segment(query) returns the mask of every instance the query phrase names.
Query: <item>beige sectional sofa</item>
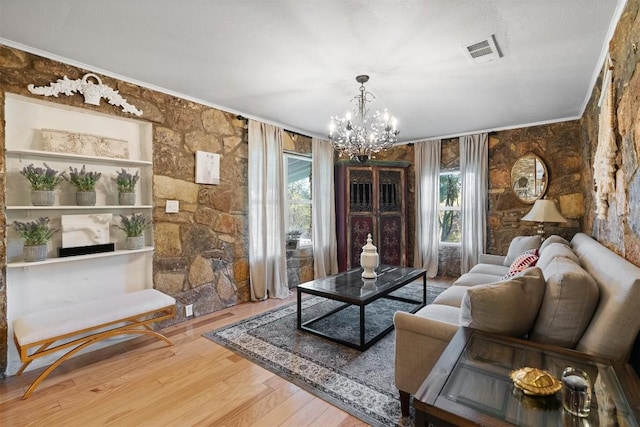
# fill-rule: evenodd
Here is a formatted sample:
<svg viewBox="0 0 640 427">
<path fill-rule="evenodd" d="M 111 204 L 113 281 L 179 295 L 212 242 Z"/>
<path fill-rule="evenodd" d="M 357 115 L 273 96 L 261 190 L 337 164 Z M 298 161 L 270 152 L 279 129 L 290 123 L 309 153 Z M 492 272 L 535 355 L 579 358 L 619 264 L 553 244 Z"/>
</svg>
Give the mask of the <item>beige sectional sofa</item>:
<svg viewBox="0 0 640 427">
<path fill-rule="evenodd" d="M 482 255 L 479 263 L 438 296 L 433 303 L 415 313 L 397 312 L 394 317 L 396 333 L 395 360 L 395 384 L 399 391 L 404 415 L 408 414 L 410 397 L 420 386 L 459 327 L 466 326 L 578 350 L 617 361 L 627 362 L 634 342 L 640 330 L 640 269 L 614 253 L 584 233 L 579 233 L 569 242 L 558 236 L 551 236 L 542 243 L 536 235 L 513 239 L 507 256 Z M 538 247 L 538 258 L 536 265 L 506 278 L 514 261 L 522 252 Z"/>
</svg>

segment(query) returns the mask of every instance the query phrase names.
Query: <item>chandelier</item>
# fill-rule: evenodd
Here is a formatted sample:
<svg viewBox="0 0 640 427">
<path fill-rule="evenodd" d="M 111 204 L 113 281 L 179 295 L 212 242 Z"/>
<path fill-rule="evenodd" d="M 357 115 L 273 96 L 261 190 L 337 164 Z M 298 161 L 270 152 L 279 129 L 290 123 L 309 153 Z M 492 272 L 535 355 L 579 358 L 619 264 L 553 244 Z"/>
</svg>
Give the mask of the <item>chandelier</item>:
<svg viewBox="0 0 640 427">
<path fill-rule="evenodd" d="M 335 149 L 339 151 L 341 156 L 346 155 L 352 160 L 363 162 L 371 158 L 371 155 L 392 146 L 397 140 L 399 132 L 396 128 L 397 120 L 385 109 L 381 114 L 378 110 L 370 116 L 366 104 L 376 97 L 371 92 L 367 92 L 364 85 L 370 78 L 366 75 L 358 75 L 355 80 L 360 83 L 359 94 L 353 97 L 351 101 L 357 101 L 357 108 L 353 109 L 354 117 L 348 112 L 344 118 L 332 117 L 330 128 L 329 139 Z"/>
</svg>

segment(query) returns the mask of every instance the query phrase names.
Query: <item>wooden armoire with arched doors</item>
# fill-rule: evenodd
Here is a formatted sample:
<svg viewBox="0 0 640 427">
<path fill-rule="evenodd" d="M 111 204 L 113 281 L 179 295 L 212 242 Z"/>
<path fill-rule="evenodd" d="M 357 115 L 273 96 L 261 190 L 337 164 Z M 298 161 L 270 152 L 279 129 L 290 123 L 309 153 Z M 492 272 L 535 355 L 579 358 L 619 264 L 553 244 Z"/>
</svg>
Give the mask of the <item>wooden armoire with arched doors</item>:
<svg viewBox="0 0 640 427">
<path fill-rule="evenodd" d="M 374 243 L 378 250 L 380 264 L 407 266 L 407 223 L 407 185 L 406 185 L 408 162 L 392 161 L 370 161 L 363 163 L 348 161 L 338 161 L 335 166 L 336 222 L 336 230 L 339 270 L 343 271 L 360 266 L 360 254 L 370 232 Z"/>
</svg>

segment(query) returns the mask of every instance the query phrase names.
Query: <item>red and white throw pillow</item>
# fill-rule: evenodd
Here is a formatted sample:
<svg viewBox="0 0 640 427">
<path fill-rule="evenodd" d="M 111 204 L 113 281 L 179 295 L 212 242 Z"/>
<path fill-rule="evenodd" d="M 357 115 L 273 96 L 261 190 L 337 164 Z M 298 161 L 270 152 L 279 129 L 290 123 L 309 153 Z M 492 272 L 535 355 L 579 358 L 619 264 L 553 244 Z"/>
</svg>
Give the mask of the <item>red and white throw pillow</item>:
<svg viewBox="0 0 640 427">
<path fill-rule="evenodd" d="M 524 252 L 515 259 L 510 266 L 509 271 L 502 279 L 503 280 L 509 279 L 517 274 L 530 267 L 535 266 L 539 258 L 537 249 L 531 249 Z"/>
</svg>

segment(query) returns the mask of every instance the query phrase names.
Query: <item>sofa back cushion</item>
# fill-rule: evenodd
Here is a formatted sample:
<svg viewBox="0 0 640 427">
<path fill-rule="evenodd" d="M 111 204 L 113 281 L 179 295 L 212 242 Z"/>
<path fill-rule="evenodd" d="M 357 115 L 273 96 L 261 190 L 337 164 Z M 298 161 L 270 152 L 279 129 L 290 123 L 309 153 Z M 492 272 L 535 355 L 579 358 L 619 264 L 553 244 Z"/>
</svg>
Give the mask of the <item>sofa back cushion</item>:
<svg viewBox="0 0 640 427">
<path fill-rule="evenodd" d="M 470 289 L 466 286 L 459 286 L 453 285 L 448 288 L 442 292 L 436 297 L 431 305 L 447 305 L 459 308 L 462 304 L 462 300 L 467 289 Z"/>
<path fill-rule="evenodd" d="M 557 257 L 564 257 L 569 259 L 573 261 L 578 264 L 580 263 L 578 257 L 570 247 L 562 243 L 551 243 L 545 247 L 543 251 L 540 255 L 538 261 L 536 265 L 544 270 L 551 261 Z"/>
<path fill-rule="evenodd" d="M 462 300 L 460 315 L 460 325 L 497 333 L 519 337 L 529 332 L 533 326 L 537 314 L 545 291 L 545 283 L 542 271 L 536 267 L 532 267 L 505 281 L 471 287 L 467 289 Z"/>
<path fill-rule="evenodd" d="M 599 286 L 600 294 L 599 303 L 592 319 L 576 347 L 580 351 L 604 357 L 616 361 L 626 362 L 629 357 L 634 341 L 640 330 L 640 269 L 623 258 L 608 249 L 584 233 L 577 233 L 572 240 L 572 247 L 579 258 L 582 266 L 595 280 Z"/>
<path fill-rule="evenodd" d="M 546 281 L 546 288 L 540 309 L 532 331 L 530 335 L 530 339 L 538 342 L 570 348 L 575 347 L 594 314 L 599 299 L 599 288 L 594 279 L 577 263 L 565 257 L 558 256 L 551 260 L 542 271 Z"/>
<path fill-rule="evenodd" d="M 570 246 L 570 242 L 563 238 L 563 237 L 556 235 L 550 235 L 543 241 L 539 249 L 539 255 L 542 254 L 542 253 L 547 246 L 552 243 L 561 243 L 567 246 Z"/>
<path fill-rule="evenodd" d="M 503 265 L 508 267 L 512 264 L 515 259 L 526 251 L 533 249 L 539 249 L 542 242 L 540 235 L 534 236 L 518 236 L 512 239 L 508 251 L 507 255 L 503 262 Z"/>
</svg>

